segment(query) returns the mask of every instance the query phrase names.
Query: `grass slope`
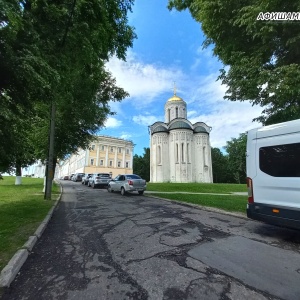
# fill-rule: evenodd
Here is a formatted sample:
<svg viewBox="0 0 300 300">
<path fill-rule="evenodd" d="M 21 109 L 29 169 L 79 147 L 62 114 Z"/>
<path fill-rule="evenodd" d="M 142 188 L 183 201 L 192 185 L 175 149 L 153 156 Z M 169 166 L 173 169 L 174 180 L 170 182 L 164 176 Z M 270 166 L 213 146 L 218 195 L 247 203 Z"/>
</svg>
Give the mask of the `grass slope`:
<svg viewBox="0 0 300 300">
<path fill-rule="evenodd" d="M 173 192 L 187 192 L 210 193 L 221 193 L 219 194 L 227 193 L 229 194 L 233 192 L 247 192 L 246 184 L 227 184 L 207 183 L 147 183 L 147 190 L 150 191 Z"/>
<path fill-rule="evenodd" d="M 15 177 L 6 176 L 0 183 L 0 266 L 1 271 L 17 250 L 21 248 L 28 239 L 28 237 L 32 235 L 45 217 L 53 204 L 53 201 L 44 201 L 43 184 L 43 179 L 33 178 L 22 178 L 22 185 L 15 185 Z M 53 187 L 53 200 L 56 199 L 59 192 L 59 187 L 55 185 Z"/>
<path fill-rule="evenodd" d="M 231 193 L 246 193 L 247 189 L 246 184 L 226 184 L 192 183 L 147 183 L 147 191 L 152 195 L 161 198 L 169 199 L 189 203 L 198 204 L 198 205 L 216 208 L 232 212 L 246 213 L 247 195 L 234 195 Z M 224 194 L 222 195 L 198 194 L 190 194 L 192 193 L 203 193 Z M 156 193 L 151 194 L 151 191 Z"/>
<path fill-rule="evenodd" d="M 156 193 L 152 196 L 156 197 L 174 200 L 189 203 L 210 207 L 221 209 L 226 211 L 233 212 L 246 213 L 247 196 L 242 196 L 230 195 L 226 196 L 216 195 L 208 195 L 210 194 L 205 195 L 201 194 L 202 195 L 192 194 L 164 194 Z"/>
</svg>

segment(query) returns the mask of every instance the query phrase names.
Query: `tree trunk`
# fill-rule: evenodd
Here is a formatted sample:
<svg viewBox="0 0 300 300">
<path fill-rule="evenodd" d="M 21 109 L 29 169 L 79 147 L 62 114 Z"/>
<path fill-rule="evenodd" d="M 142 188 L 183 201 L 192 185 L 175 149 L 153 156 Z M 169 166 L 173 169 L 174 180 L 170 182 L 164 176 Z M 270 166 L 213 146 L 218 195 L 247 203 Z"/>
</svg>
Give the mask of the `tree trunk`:
<svg viewBox="0 0 300 300">
<path fill-rule="evenodd" d="M 20 161 L 17 160 L 16 163 L 16 174 L 15 185 L 21 185 L 22 183 L 22 169 Z"/>
</svg>

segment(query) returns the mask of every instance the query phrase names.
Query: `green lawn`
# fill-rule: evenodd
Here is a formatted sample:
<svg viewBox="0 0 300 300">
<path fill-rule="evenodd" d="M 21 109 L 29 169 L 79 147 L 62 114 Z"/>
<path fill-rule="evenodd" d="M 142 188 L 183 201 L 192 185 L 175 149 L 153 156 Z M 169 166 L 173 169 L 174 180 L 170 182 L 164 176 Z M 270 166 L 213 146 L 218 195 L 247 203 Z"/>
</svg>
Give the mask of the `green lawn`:
<svg viewBox="0 0 300 300">
<path fill-rule="evenodd" d="M 197 204 L 203 206 L 212 207 L 232 212 L 246 213 L 247 195 L 234 195 L 231 193 L 240 192 L 247 192 L 246 184 L 219 184 L 197 183 L 147 183 L 147 191 L 149 191 L 151 195 L 162 198 L 180 201 L 183 202 Z M 190 194 L 189 194 L 190 193 L 204 193 L 227 194 L 229 195 Z M 178 193 L 180 192 L 184 192 L 188 194 Z M 151 191 L 156 192 L 151 194 Z M 156 193 L 161 192 L 163 193 Z"/>
<path fill-rule="evenodd" d="M 212 195 L 206 194 L 208 195 L 200 194 L 202 195 L 192 194 L 167 194 L 153 193 L 153 196 L 156 197 L 174 200 L 189 203 L 210 207 L 221 209 L 227 211 L 233 212 L 246 213 L 247 196 L 228 195 L 229 196 Z"/>
<path fill-rule="evenodd" d="M 147 190 L 150 191 L 173 192 L 187 192 L 210 193 L 218 193 L 222 194 L 227 193 L 229 194 L 233 192 L 247 192 L 246 184 L 227 184 L 207 183 L 147 183 Z"/>
<path fill-rule="evenodd" d="M 17 250 L 21 248 L 28 239 L 28 237 L 32 235 L 45 217 L 57 198 L 59 193 L 59 186 L 53 185 L 52 201 L 45 201 L 43 191 L 43 179 L 22 177 L 22 185 L 14 186 L 15 177 L 6 176 L 4 180 L 0 180 L 0 262 L 0 272 Z"/>
</svg>

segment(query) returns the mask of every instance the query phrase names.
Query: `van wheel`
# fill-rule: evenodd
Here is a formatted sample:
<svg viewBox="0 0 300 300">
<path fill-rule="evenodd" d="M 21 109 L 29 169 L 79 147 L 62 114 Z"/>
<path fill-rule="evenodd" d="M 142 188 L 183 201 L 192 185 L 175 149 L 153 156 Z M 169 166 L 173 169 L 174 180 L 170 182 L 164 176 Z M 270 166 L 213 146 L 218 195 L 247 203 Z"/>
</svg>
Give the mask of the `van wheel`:
<svg viewBox="0 0 300 300">
<path fill-rule="evenodd" d="M 121 195 L 124 196 L 126 192 L 125 191 L 124 187 L 121 187 Z"/>
<path fill-rule="evenodd" d="M 143 195 L 144 193 L 144 191 L 138 191 L 139 196 L 140 195 Z"/>
</svg>

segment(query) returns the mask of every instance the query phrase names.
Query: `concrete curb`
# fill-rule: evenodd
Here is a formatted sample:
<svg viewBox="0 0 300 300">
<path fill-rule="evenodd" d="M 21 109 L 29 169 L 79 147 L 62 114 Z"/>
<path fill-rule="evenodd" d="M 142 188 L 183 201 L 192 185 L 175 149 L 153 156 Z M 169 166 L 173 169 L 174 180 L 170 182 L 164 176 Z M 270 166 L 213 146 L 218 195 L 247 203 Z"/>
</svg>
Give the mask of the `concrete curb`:
<svg viewBox="0 0 300 300">
<path fill-rule="evenodd" d="M 63 192 L 62 186 L 59 181 L 55 181 L 60 185 L 60 194 L 51 208 L 45 218 L 35 232 L 33 236 L 30 236 L 27 242 L 22 246 L 20 250 L 18 250 L 1 272 L 0 277 L 0 287 L 9 287 L 12 282 L 27 259 L 33 248 L 36 243 L 41 236 L 50 220 L 56 207 L 60 200 Z"/>
<path fill-rule="evenodd" d="M 243 219 L 248 219 L 246 215 L 247 214 L 244 214 L 236 212 L 230 212 L 216 208 L 211 207 L 203 206 L 196 204 L 185 202 L 181 202 L 183 201 L 169 199 L 165 198 L 161 198 L 153 195 L 145 195 L 144 193 L 144 196 L 153 198 L 157 199 L 174 203 L 179 204 L 185 206 L 191 207 L 202 210 L 206 211 L 219 213 L 221 214 L 228 215 L 236 217 Z"/>
</svg>

